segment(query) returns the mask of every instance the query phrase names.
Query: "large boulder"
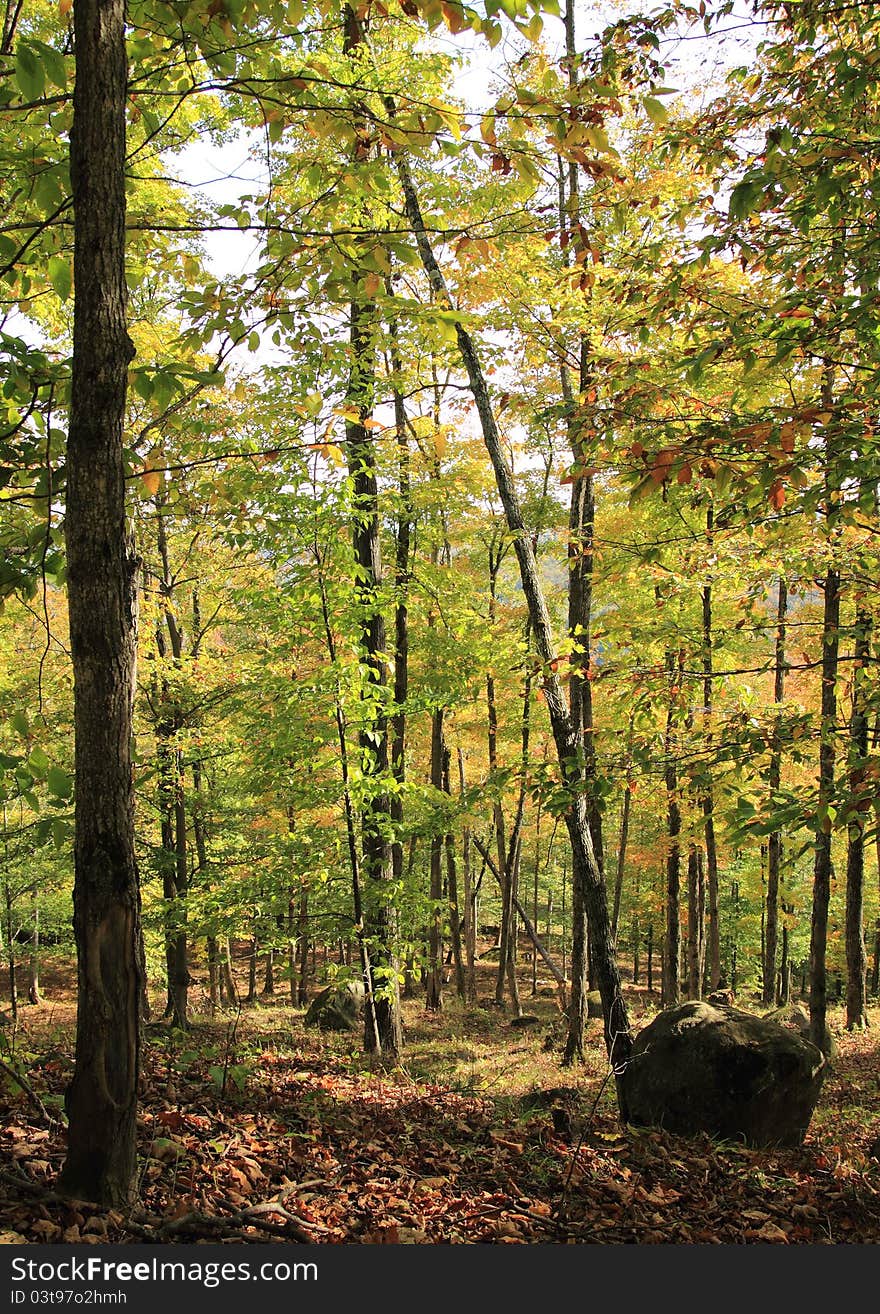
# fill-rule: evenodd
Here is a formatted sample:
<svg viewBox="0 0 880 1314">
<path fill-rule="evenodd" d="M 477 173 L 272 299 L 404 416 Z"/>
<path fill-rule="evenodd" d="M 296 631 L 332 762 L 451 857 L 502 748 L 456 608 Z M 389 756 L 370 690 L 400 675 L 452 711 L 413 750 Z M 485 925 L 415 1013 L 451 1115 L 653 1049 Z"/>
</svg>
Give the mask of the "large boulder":
<svg viewBox="0 0 880 1314">
<path fill-rule="evenodd" d="M 305 1025 L 317 1027 L 324 1030 L 347 1031 L 356 1031 L 359 1027 L 364 1009 L 364 987 L 360 981 L 348 981 L 343 983 L 334 983 L 326 987 L 316 995 L 309 1006 L 304 1019 Z"/>
<path fill-rule="evenodd" d="M 789 1028 L 728 1006 L 693 1001 L 662 1011 L 635 1039 L 631 1058 L 622 1077 L 622 1095 L 630 1124 L 656 1126 L 684 1136 L 704 1132 L 719 1138 L 755 1146 L 793 1146 L 802 1143 L 825 1075 L 825 1058 L 818 1048 Z"/>
<path fill-rule="evenodd" d="M 811 1026 L 809 1012 L 804 1006 L 794 1003 L 790 1003 L 773 1010 L 764 1015 L 767 1020 L 771 1020 L 792 1029 L 806 1040 L 810 1039 Z M 821 1047 L 827 1059 L 833 1059 L 837 1053 L 837 1045 L 831 1030 L 826 1024 L 824 1030 L 823 1041 Z"/>
</svg>

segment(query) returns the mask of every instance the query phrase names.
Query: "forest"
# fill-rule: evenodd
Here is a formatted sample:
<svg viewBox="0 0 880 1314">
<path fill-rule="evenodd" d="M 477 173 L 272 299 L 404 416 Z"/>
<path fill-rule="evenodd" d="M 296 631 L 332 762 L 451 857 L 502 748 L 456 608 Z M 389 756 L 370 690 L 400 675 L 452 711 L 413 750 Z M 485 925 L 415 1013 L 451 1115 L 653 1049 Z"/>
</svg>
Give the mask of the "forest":
<svg viewBox="0 0 880 1314">
<path fill-rule="evenodd" d="M 880 1241 L 880 417 L 880 4 L 863 0 L 299 0 L 0 0 L 0 1243 L 821 1244 Z"/>
</svg>

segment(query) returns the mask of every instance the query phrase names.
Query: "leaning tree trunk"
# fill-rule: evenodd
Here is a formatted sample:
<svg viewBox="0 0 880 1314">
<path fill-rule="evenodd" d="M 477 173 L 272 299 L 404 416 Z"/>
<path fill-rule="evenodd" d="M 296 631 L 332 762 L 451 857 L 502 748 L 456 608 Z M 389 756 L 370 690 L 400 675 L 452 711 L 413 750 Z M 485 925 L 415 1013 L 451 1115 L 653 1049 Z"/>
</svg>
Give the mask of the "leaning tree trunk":
<svg viewBox="0 0 880 1314">
<path fill-rule="evenodd" d="M 74 338 L 67 461 L 66 534 L 70 639 L 74 681 L 75 780 L 74 921 L 78 959 L 78 996 L 75 1071 L 68 1095 L 68 1150 L 59 1185 L 65 1194 L 115 1207 L 127 1207 L 136 1196 L 136 1119 L 142 986 L 139 886 L 134 844 L 131 748 L 137 613 L 137 568 L 126 527 L 123 431 L 128 365 L 134 350 L 126 330 L 125 232 L 125 116 L 127 75 L 124 0 L 74 0 L 76 75 L 71 143 L 71 178 L 74 212 Z"/>
<path fill-rule="evenodd" d="M 510 470 L 506 463 L 487 385 L 474 343 L 466 329 L 457 322 L 456 336 L 479 418 L 484 441 L 494 469 L 496 484 L 515 547 L 537 655 L 541 664 L 544 696 L 551 724 L 561 779 L 571 800 L 564 816 L 571 844 L 573 868 L 586 907 L 598 985 L 603 1005 L 606 1047 L 616 1076 L 620 1114 L 626 1120 L 627 1112 L 620 1079 L 632 1050 L 632 1035 L 613 948 L 606 888 L 590 834 L 588 807 L 579 765 L 582 743 L 569 715 L 557 671 L 558 655 L 531 539 L 526 529 Z M 443 304 L 452 304 L 445 282 L 428 238 L 406 157 L 401 152 L 395 157 L 407 214 L 429 282 Z M 393 103 L 385 101 L 390 113 L 394 113 Z"/>
</svg>

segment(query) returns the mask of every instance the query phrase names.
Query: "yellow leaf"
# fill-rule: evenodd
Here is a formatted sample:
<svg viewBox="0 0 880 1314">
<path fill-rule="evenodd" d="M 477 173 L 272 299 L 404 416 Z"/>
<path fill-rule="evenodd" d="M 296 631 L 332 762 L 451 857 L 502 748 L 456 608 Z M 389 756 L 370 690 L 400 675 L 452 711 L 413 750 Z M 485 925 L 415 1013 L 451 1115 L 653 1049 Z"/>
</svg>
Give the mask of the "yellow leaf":
<svg viewBox="0 0 880 1314">
<path fill-rule="evenodd" d="M 148 496 L 154 496 L 157 492 L 161 483 L 162 477 L 161 471 L 157 470 L 145 470 L 141 476 L 141 481 Z"/>
</svg>

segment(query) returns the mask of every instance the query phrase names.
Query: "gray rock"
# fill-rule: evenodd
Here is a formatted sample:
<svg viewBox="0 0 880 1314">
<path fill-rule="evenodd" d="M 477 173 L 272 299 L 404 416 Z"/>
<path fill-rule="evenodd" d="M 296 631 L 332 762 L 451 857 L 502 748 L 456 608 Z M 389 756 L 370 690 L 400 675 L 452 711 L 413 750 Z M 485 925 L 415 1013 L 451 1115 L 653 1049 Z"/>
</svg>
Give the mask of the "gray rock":
<svg viewBox="0 0 880 1314">
<path fill-rule="evenodd" d="M 810 1019 L 808 1010 L 802 1005 L 794 1003 L 789 1003 L 764 1015 L 767 1020 L 771 1020 L 794 1030 L 804 1039 L 810 1040 Z M 828 1059 L 834 1058 L 837 1053 L 837 1044 L 829 1028 L 826 1024 L 821 1048 Z"/>
<path fill-rule="evenodd" d="M 326 987 L 316 995 L 309 1006 L 304 1019 L 305 1025 L 317 1027 L 324 1030 L 353 1031 L 358 1029 L 364 1010 L 364 987 L 360 981 L 349 981 L 344 983 L 334 983 Z"/>
<path fill-rule="evenodd" d="M 722 1139 L 758 1146 L 793 1146 L 802 1143 L 827 1069 L 822 1052 L 787 1026 L 725 1006 L 693 1001 L 662 1011 L 635 1039 L 632 1056 L 622 1078 L 622 1094 L 630 1124 L 656 1126 L 684 1136 L 703 1132 Z"/>
</svg>

